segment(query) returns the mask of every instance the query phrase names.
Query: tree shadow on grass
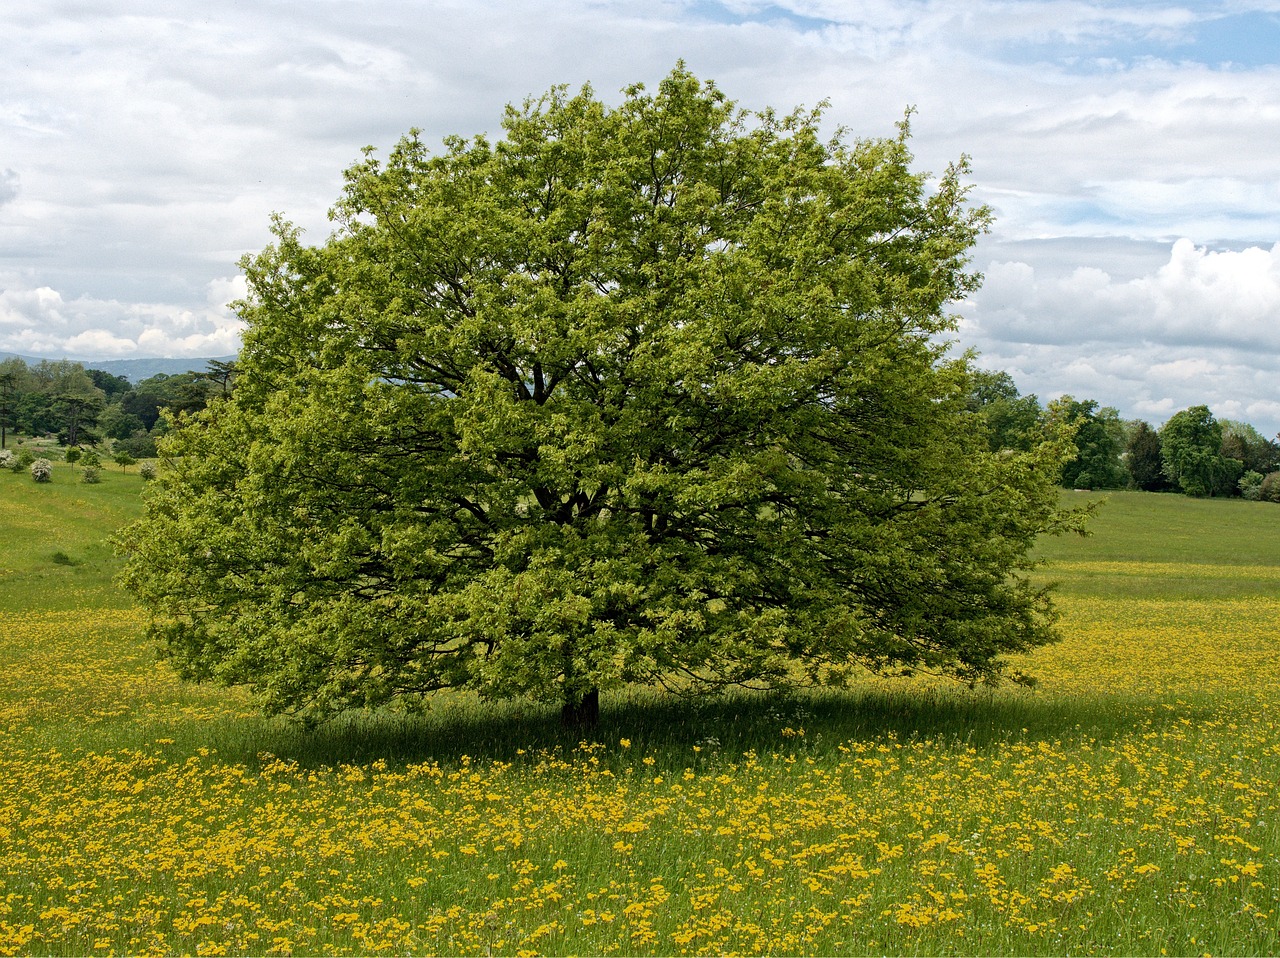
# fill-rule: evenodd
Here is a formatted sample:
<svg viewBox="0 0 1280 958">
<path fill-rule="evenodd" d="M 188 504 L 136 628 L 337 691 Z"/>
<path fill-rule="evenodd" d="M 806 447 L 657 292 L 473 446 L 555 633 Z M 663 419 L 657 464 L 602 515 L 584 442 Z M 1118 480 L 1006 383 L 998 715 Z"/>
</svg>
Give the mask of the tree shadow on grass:
<svg viewBox="0 0 1280 958">
<path fill-rule="evenodd" d="M 205 739 L 224 760 L 257 764 L 269 756 L 311 767 L 366 764 L 380 759 L 395 767 L 429 761 L 452 764 L 467 756 L 476 763 L 527 761 L 540 753 L 567 754 L 585 742 L 605 745 L 603 761 L 632 762 L 637 754 L 652 755 L 658 767 L 677 768 L 698 764 L 711 754 L 735 758 L 747 752 L 821 755 L 849 742 L 926 741 L 941 747 L 970 747 L 979 750 L 1011 741 L 1107 742 L 1160 712 L 1159 703 L 1099 698 L 1063 699 L 1033 692 L 914 689 L 808 693 L 733 694 L 717 697 L 685 698 L 640 692 L 606 697 L 598 726 L 586 729 L 563 729 L 557 708 L 527 704 L 450 699 L 422 714 L 367 713 L 347 715 L 313 729 L 278 719 L 244 720 L 223 727 Z M 1186 704 L 1167 714 L 1167 721 L 1210 710 Z"/>
</svg>

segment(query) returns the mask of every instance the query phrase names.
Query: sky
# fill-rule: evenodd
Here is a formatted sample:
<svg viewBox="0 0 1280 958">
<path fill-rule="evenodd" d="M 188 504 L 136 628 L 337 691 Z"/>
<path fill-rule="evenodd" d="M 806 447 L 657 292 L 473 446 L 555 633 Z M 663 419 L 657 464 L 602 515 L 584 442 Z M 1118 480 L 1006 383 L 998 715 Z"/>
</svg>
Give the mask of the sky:
<svg viewBox="0 0 1280 958">
<path fill-rule="evenodd" d="M 368 144 L 384 153 L 413 126 L 432 144 L 449 134 L 498 133 L 503 106 L 564 83 L 616 102 L 630 82 L 654 85 L 680 60 L 748 110 L 829 104 L 827 119 L 861 137 L 889 136 L 910 106 L 917 169 L 938 172 L 963 155 L 971 157 L 972 198 L 992 208 L 995 224 L 973 251 L 983 287 L 955 307 L 957 349 L 976 349 L 980 367 L 1009 371 L 1023 393 L 1091 399 L 1157 426 L 1178 410 L 1198 404 L 1275 436 L 1280 423 L 1280 0 L 1169 3 L 1066 0 L 510 0 L 204 0 L 4 0 L 0 19 L 0 353 L 85 360 L 223 356 L 237 352 L 242 325 L 226 304 L 245 292 L 237 260 L 269 243 L 269 216 L 277 211 L 323 243 L 345 170 Z"/>
</svg>

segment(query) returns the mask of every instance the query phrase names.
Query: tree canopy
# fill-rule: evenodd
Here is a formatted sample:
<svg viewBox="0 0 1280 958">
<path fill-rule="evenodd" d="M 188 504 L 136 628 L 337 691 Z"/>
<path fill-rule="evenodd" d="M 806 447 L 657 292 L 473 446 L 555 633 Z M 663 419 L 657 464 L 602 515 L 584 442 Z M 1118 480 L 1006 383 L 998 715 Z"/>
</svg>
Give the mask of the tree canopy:
<svg viewBox="0 0 1280 958">
<path fill-rule="evenodd" d="M 1100 408 L 1095 400 L 1078 400 L 1067 394 L 1052 401 L 1047 410 L 1049 417 L 1072 427 L 1076 453 L 1063 464 L 1060 477 L 1061 484 L 1070 488 L 1121 488 L 1128 483 L 1129 477 L 1119 456 L 1124 447 L 1124 427 L 1116 410 L 1109 407 Z"/>
<path fill-rule="evenodd" d="M 618 106 L 560 88 L 505 112 L 501 140 L 450 138 L 436 156 L 411 132 L 381 161 L 371 149 L 348 171 L 329 240 L 312 247 L 286 221 L 275 222 L 275 243 L 242 263 L 250 293 L 238 310 L 248 325 L 235 390 L 179 424 L 161 445 L 168 466 L 148 489 L 148 514 L 123 535 L 127 584 L 151 609 L 153 630 L 185 676 L 252 685 L 267 709 L 315 718 L 453 687 L 562 703 L 567 720 L 591 720 L 599 691 L 639 682 L 686 690 L 840 681 L 859 670 L 944 672 L 972 682 L 998 676 L 1005 657 L 1053 638 L 1049 597 L 1026 577 L 1034 537 L 1078 523 L 1060 510 L 1053 482 L 1071 443 L 1062 436 L 1022 450 L 989 451 L 986 426 L 968 406 L 970 367 L 948 356 L 949 303 L 976 287 L 966 257 L 989 214 L 967 203 L 963 161 L 935 180 L 911 169 L 908 123 L 885 139 L 823 138 L 819 111 L 747 113 L 679 67 L 653 93 L 634 85 Z"/>
<path fill-rule="evenodd" d="M 1165 475 L 1186 494 L 1198 497 L 1231 494 L 1244 468 L 1243 462 L 1222 455 L 1223 427 L 1206 406 L 1200 405 L 1183 410 L 1173 415 L 1159 431 Z"/>
</svg>

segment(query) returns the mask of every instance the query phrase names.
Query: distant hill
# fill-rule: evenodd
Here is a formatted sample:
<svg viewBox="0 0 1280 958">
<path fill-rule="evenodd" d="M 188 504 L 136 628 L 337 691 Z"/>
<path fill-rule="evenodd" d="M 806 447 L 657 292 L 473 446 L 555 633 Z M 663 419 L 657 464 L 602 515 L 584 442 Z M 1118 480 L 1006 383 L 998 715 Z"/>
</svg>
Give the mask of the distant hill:
<svg viewBox="0 0 1280 958">
<path fill-rule="evenodd" d="M 123 377 L 135 384 L 158 374 L 175 375 L 191 371 L 204 372 L 211 361 L 231 362 L 238 358 L 234 355 L 207 358 L 150 358 L 103 360 L 72 360 L 80 363 L 87 369 L 96 369 Z M 0 360 L 17 357 L 32 366 L 47 359 L 54 361 L 49 357 L 33 357 L 10 353 L 0 353 Z"/>
</svg>

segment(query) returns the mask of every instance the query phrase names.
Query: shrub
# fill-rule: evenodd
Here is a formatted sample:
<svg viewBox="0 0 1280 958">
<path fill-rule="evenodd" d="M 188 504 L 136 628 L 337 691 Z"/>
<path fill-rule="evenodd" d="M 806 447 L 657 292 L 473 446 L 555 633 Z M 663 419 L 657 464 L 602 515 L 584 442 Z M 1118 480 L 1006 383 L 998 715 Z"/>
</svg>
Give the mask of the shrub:
<svg viewBox="0 0 1280 958">
<path fill-rule="evenodd" d="M 64 458 L 67 463 L 75 464 L 82 456 L 82 450 L 78 447 L 72 446 L 65 449 Z"/>
<path fill-rule="evenodd" d="M 9 449 L 0 450 L 0 469 L 13 469 L 16 463 L 17 459 L 16 455 Z"/>
<path fill-rule="evenodd" d="M 1270 472 L 1263 480 L 1259 487 L 1259 494 L 1258 498 L 1263 501 L 1276 502 L 1280 503 L 1280 472 Z"/>
<path fill-rule="evenodd" d="M 1252 502 L 1261 498 L 1261 488 L 1265 476 L 1255 471 L 1246 471 L 1239 481 L 1238 487 L 1243 498 Z"/>
<path fill-rule="evenodd" d="M 88 484 L 95 484 L 101 481 L 100 469 L 97 467 L 89 466 L 84 469 L 81 478 L 82 482 Z"/>
<path fill-rule="evenodd" d="M 40 458 L 35 460 L 31 463 L 30 470 L 33 480 L 37 482 L 50 482 L 52 478 L 52 464 L 47 458 Z"/>
<path fill-rule="evenodd" d="M 139 473 L 143 480 L 151 480 L 155 478 L 157 474 L 157 467 L 155 461 L 148 460 L 141 463 L 139 469 Z"/>
<path fill-rule="evenodd" d="M 14 463 L 10 468 L 16 472 L 29 468 L 36 460 L 35 454 L 29 449 L 25 447 L 18 450 Z"/>
<path fill-rule="evenodd" d="M 101 466 L 101 460 L 98 454 L 95 450 L 91 450 L 84 451 L 80 459 L 80 464 L 87 468 L 97 468 Z"/>
</svg>

